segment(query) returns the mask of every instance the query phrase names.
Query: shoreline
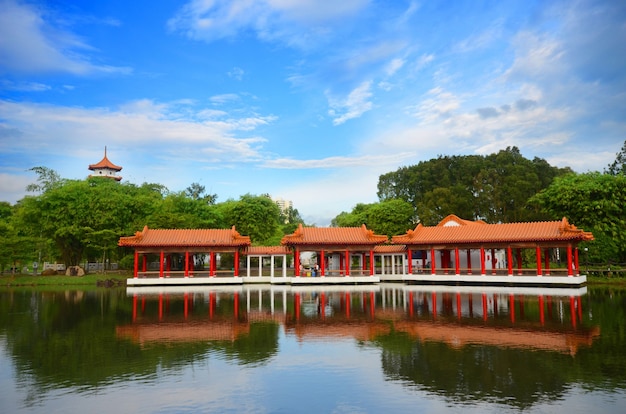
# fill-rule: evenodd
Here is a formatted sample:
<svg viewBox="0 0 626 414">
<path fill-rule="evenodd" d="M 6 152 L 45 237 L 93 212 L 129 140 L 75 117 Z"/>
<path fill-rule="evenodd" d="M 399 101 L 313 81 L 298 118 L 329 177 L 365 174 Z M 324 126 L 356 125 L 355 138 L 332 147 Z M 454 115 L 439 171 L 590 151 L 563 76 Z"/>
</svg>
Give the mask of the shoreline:
<svg viewBox="0 0 626 414">
<path fill-rule="evenodd" d="M 82 276 L 65 276 L 67 275 L 37 276 L 20 274 L 12 275 L 0 275 L 0 288 L 23 287 L 44 287 L 55 288 L 53 287 L 111 288 L 126 286 L 126 280 L 132 275 L 128 274 L 113 273 L 109 274 L 95 273 Z M 587 281 L 587 286 L 596 287 L 622 287 L 626 289 L 626 278 L 618 277 L 606 277 L 588 276 Z"/>
</svg>

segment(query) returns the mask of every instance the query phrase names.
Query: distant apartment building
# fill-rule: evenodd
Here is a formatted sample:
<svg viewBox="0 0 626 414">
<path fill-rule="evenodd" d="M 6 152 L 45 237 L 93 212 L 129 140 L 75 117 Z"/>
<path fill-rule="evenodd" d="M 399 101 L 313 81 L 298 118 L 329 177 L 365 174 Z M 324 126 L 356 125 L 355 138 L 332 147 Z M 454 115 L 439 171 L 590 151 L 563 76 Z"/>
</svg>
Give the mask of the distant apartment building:
<svg viewBox="0 0 626 414">
<path fill-rule="evenodd" d="M 291 200 L 285 200 L 282 198 L 272 198 L 273 201 L 277 204 L 280 209 L 282 214 L 286 216 L 287 216 L 287 211 L 288 209 L 293 208 L 293 204 Z"/>
</svg>

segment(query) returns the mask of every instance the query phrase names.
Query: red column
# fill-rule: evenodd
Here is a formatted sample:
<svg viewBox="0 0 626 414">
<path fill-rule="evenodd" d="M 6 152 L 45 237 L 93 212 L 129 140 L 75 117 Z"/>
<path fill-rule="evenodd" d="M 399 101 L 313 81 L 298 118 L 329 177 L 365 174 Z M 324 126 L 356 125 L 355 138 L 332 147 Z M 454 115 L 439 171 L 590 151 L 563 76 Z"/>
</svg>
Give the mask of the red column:
<svg viewBox="0 0 626 414">
<path fill-rule="evenodd" d="M 522 267 L 522 257 L 521 248 L 518 248 L 517 251 L 517 259 L 518 275 L 522 275 L 523 274 Z"/>
<path fill-rule="evenodd" d="M 320 266 L 321 276 L 324 277 L 325 275 L 325 269 L 326 265 L 325 260 L 325 254 L 324 250 L 321 250 L 320 255 Z"/>
<path fill-rule="evenodd" d="M 455 274 L 458 275 L 460 274 L 460 263 L 459 250 L 457 246 L 455 249 Z"/>
<path fill-rule="evenodd" d="M 216 273 L 216 265 L 215 261 L 216 257 L 215 252 L 211 251 L 209 255 L 210 255 L 210 259 L 209 274 L 210 277 L 214 277 Z"/>
<path fill-rule="evenodd" d="M 185 261 L 184 272 L 184 276 L 187 277 L 189 276 L 189 251 L 186 251 L 185 254 Z"/>
<path fill-rule="evenodd" d="M 138 261 L 139 259 L 138 252 L 139 251 L 135 250 L 134 255 L 134 278 L 138 278 Z"/>
<path fill-rule="evenodd" d="M 294 252 L 294 264 L 295 270 L 294 272 L 297 278 L 298 277 L 300 276 L 300 253 L 299 249 L 296 248 Z"/>
<path fill-rule="evenodd" d="M 142 270 L 142 272 L 146 272 L 147 268 L 147 255 L 145 252 L 143 255 Z"/>
<path fill-rule="evenodd" d="M 436 274 L 436 262 L 435 249 L 433 248 L 431 248 L 431 274 L 434 275 Z"/>
<path fill-rule="evenodd" d="M 548 276 L 550 275 L 550 251 L 549 249 L 545 249 L 544 251 L 545 259 L 545 275 Z"/>
<path fill-rule="evenodd" d="M 495 253 L 495 249 L 492 248 L 491 251 L 491 257 L 492 271 L 492 275 L 495 275 L 496 273 L 496 262 Z"/>
<path fill-rule="evenodd" d="M 370 250 L 370 271 L 370 276 L 373 276 L 374 274 L 375 267 L 374 252 L 373 250 Z"/>
<path fill-rule="evenodd" d="M 567 247 L 567 272 L 568 276 L 573 276 L 573 271 L 572 266 L 573 264 L 572 247 L 573 246 L 569 245 Z"/>
<path fill-rule="evenodd" d="M 239 275 L 239 250 L 236 250 L 234 256 L 234 277 L 238 277 Z M 261 260 L 261 258 L 258 259 Z"/>
<path fill-rule="evenodd" d="M 346 276 L 350 276 L 350 267 L 351 263 L 350 259 L 350 255 L 349 251 L 346 250 L 345 253 L 345 274 Z"/>
<path fill-rule="evenodd" d="M 481 246 L 480 251 L 480 261 L 481 271 L 481 275 L 486 275 L 485 262 L 485 251 L 483 246 Z"/>
<path fill-rule="evenodd" d="M 466 274 L 471 275 L 472 273 L 472 268 L 471 253 L 471 249 L 467 249 L 467 261 L 468 273 Z"/>
<path fill-rule="evenodd" d="M 158 277 L 163 278 L 164 274 L 164 252 L 162 249 L 160 252 L 159 275 L 160 276 Z"/>
<path fill-rule="evenodd" d="M 512 250 L 510 246 L 507 246 L 507 259 L 508 275 L 511 276 L 513 275 L 513 267 Z"/>
<path fill-rule="evenodd" d="M 537 270 L 537 274 L 538 276 L 542 276 L 542 271 L 541 254 L 541 250 L 539 246 L 537 246 L 536 249 L 536 256 Z"/>
</svg>

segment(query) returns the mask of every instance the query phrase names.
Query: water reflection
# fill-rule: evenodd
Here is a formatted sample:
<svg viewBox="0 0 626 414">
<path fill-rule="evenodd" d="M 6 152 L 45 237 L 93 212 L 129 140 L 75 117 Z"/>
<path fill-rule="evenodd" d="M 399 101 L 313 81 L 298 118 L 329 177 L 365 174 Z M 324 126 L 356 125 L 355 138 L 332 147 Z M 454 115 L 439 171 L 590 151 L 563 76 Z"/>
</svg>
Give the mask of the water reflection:
<svg viewBox="0 0 626 414">
<path fill-rule="evenodd" d="M 88 392 L 125 384 L 153 386 L 169 376 L 174 377 L 219 359 L 220 370 L 207 374 L 212 384 L 244 367 L 265 377 L 273 377 L 297 390 L 310 388 L 311 374 L 319 372 L 314 389 L 330 398 L 340 392 L 367 398 L 365 394 L 399 385 L 410 408 L 416 392 L 441 397 L 444 405 L 483 402 L 519 408 L 535 407 L 547 401 L 564 398 L 575 384 L 621 394 L 626 386 L 626 357 L 623 352 L 626 303 L 624 292 L 599 292 L 591 296 L 586 289 L 535 289 L 439 287 L 385 284 L 373 286 L 311 287 L 264 286 L 135 288 L 92 292 L 0 291 L 0 343 L 16 374 L 11 378 L 26 395 L 22 406 L 36 405 L 46 390 L 68 389 L 74 392 Z M 377 372 L 384 382 L 364 389 L 361 378 L 348 377 L 350 372 Z M 384 391 L 377 391 L 368 403 L 374 412 L 386 409 Z M 279 410 L 287 406 L 283 400 L 267 410 Z M 332 364 L 312 369 L 317 363 L 333 360 Z M 296 357 L 301 362 L 292 368 L 291 359 Z M 273 399 L 289 398 L 272 392 Z M 341 388 L 331 378 L 341 378 Z M 308 354 L 300 352 L 303 346 L 310 350 Z M 0 401 L 7 398 L 0 390 Z"/>
<path fill-rule="evenodd" d="M 575 355 L 582 346 L 590 346 L 599 333 L 598 326 L 582 327 L 582 298 L 587 288 L 559 290 L 495 288 L 441 288 L 394 285 L 341 288 L 257 286 L 185 289 L 157 288 L 129 288 L 128 293 L 132 298 L 132 323 L 116 327 L 118 337 L 130 339 L 142 345 L 151 342 L 233 341 L 250 333 L 250 326 L 260 322 L 282 325 L 287 334 L 296 335 L 299 339 L 316 338 L 348 337 L 361 341 L 371 341 L 377 337 L 394 333 L 404 333 L 415 340 L 441 342 L 456 349 L 471 344 L 544 350 Z"/>
</svg>

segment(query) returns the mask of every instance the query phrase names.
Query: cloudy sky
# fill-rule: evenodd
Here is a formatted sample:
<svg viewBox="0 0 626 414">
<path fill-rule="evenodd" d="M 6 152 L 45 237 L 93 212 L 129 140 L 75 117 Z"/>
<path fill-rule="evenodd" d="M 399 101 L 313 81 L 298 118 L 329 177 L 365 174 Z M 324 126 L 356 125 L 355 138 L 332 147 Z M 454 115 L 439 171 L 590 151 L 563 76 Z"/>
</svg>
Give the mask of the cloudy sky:
<svg viewBox="0 0 626 414">
<path fill-rule="evenodd" d="M 307 223 L 323 226 L 342 211 L 350 211 L 355 204 L 375 202 L 378 176 L 441 155 L 489 154 L 516 145 L 526 158 L 542 157 L 554 166 L 568 166 L 579 172 L 603 171 L 622 147 L 626 134 L 626 3 L 622 0 L 421 1 L 343 0 L 339 2 L 312 0 L 202 0 L 182 1 L 74 0 L 42 1 L 0 0 L 0 201 L 16 202 L 25 195 L 25 187 L 37 178 L 29 169 L 36 166 L 51 168 L 64 178 L 83 179 L 89 174 L 87 166 L 102 159 L 106 145 L 109 160 L 123 167 L 121 174 L 128 183 L 159 183 L 176 192 L 198 182 L 221 201 L 247 194 L 269 194 L 291 200 Z"/>
</svg>

